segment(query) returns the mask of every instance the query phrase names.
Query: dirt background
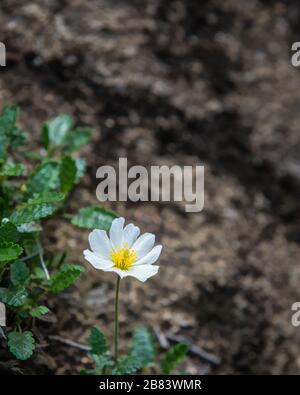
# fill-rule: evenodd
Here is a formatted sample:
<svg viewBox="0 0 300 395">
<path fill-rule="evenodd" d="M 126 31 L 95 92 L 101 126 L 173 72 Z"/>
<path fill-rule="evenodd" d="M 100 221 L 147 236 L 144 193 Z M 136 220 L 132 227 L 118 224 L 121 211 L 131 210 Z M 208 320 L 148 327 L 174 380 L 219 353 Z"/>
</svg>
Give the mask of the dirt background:
<svg viewBox="0 0 300 395">
<path fill-rule="evenodd" d="M 157 233 L 158 239 L 164 246 L 159 274 L 144 285 L 132 279 L 122 282 L 122 313 L 121 320 L 122 348 L 135 325 L 143 322 L 155 331 L 162 346 L 173 336 L 180 336 L 220 359 L 217 365 L 199 357 L 198 353 L 191 354 L 182 367 L 192 373 L 273 373 L 300 373 L 300 329 L 291 326 L 291 304 L 299 300 L 300 200 L 299 70 L 291 66 L 291 43 L 300 40 L 300 5 L 296 0 L 278 1 L 232 0 L 220 1 L 122 0 L 42 0 L 38 1 L 0 0 L 0 39 L 7 47 L 8 66 L 0 70 L 0 102 L 17 102 L 23 110 L 22 123 L 31 134 L 33 146 L 38 144 L 39 126 L 44 120 L 63 112 L 70 112 L 80 124 L 94 127 L 93 142 L 81 152 L 88 157 L 88 173 L 80 187 L 71 196 L 70 210 L 95 202 L 96 169 L 103 164 L 116 164 L 120 156 L 127 156 L 130 164 L 153 165 L 205 165 L 205 209 L 200 214 L 186 214 L 182 204 L 119 203 L 112 206 L 129 220 L 137 222 L 143 230 Z M 87 245 L 87 232 L 78 231 L 66 223 L 52 222 L 47 223 L 49 238 L 44 241 L 48 250 L 58 251 L 67 247 L 70 251 L 69 262 L 83 262 L 89 271 L 76 285 L 58 300 L 48 300 L 58 322 L 42 324 L 41 344 L 32 368 L 33 373 L 78 373 L 88 362 L 85 352 L 65 345 L 49 336 L 54 335 L 85 343 L 90 326 L 97 322 L 112 338 L 114 284 L 112 276 L 92 270 L 82 260 L 82 251 Z"/>
</svg>

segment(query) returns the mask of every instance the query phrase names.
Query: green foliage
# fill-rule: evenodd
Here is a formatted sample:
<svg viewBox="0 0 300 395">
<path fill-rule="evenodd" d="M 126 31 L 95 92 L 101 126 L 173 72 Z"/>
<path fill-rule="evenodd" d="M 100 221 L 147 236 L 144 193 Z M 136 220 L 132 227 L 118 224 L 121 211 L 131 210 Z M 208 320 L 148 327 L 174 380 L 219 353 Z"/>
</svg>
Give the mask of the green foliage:
<svg viewBox="0 0 300 395">
<path fill-rule="evenodd" d="M 30 194 L 39 193 L 43 191 L 59 190 L 59 163 L 53 160 L 46 160 L 38 166 L 30 176 L 27 185 L 27 189 Z"/>
<path fill-rule="evenodd" d="M 11 242 L 3 241 L 5 242 L 0 242 L 0 267 L 3 262 L 11 261 L 17 259 L 21 254 L 23 250 L 23 248 L 19 245 L 12 242 Z"/>
<path fill-rule="evenodd" d="M 49 311 L 48 307 L 44 306 L 40 305 L 42 306 L 38 306 L 30 310 L 29 314 L 34 318 L 38 318 L 42 316 L 43 315 L 47 314 L 50 310 Z"/>
<path fill-rule="evenodd" d="M 66 145 L 65 152 L 66 154 L 70 154 L 78 150 L 84 145 L 88 143 L 90 139 L 92 134 L 91 129 L 87 128 L 78 128 L 73 131 L 73 133 L 68 134 L 65 140 Z"/>
<path fill-rule="evenodd" d="M 34 350 L 35 346 L 35 341 L 33 337 L 33 335 L 30 331 L 20 332 L 19 332 L 14 331 L 9 333 L 8 338 L 8 345 L 11 352 L 20 360 L 25 360 L 29 358 L 32 354 Z"/>
<path fill-rule="evenodd" d="M 29 198 L 29 204 L 51 204 L 57 203 L 57 204 L 64 200 L 65 196 L 65 194 L 60 192 L 53 192 L 48 191 L 44 192 L 35 194 L 34 195 L 30 200 Z"/>
<path fill-rule="evenodd" d="M 175 369 L 178 364 L 184 357 L 188 350 L 188 346 L 182 343 L 178 344 L 170 349 L 159 364 L 153 338 L 151 333 L 145 326 L 139 326 L 134 332 L 132 337 L 130 349 L 128 355 L 122 356 L 115 362 L 109 353 L 105 335 L 97 327 L 93 327 L 89 339 L 89 344 L 91 348 L 90 356 L 95 364 L 95 368 L 83 371 L 82 374 L 89 375 L 99 375 L 103 374 L 122 375 L 127 375 L 141 373 L 151 367 L 157 374 L 159 371 L 159 365 L 163 374 L 168 374 Z"/>
<path fill-rule="evenodd" d="M 24 165 L 22 164 L 18 164 L 7 162 L 2 168 L 0 173 L 0 177 L 7 176 L 19 176 L 23 175 L 26 169 Z"/>
<path fill-rule="evenodd" d="M 28 203 L 24 204 L 22 208 L 17 210 L 12 213 L 10 220 L 16 225 L 21 225 L 27 223 L 36 221 L 40 219 L 45 218 L 51 216 L 55 212 L 56 206 L 52 204 L 42 203 L 43 204 Z"/>
<path fill-rule="evenodd" d="M 161 361 L 161 370 L 163 374 L 170 374 L 176 367 L 186 355 L 188 350 L 188 346 L 184 343 L 180 343 L 174 346 L 169 350 Z"/>
<path fill-rule="evenodd" d="M 25 288 L 26 287 L 12 287 L 11 289 L 5 288 L 0 288 L 0 301 L 3 303 L 7 304 L 8 306 L 15 307 L 21 306 L 24 304 L 28 294 Z"/>
<path fill-rule="evenodd" d="M 90 336 L 89 339 L 89 344 L 91 348 L 91 353 L 100 356 L 106 353 L 107 351 L 107 343 L 105 335 L 103 333 L 98 327 L 94 326 L 91 330 Z"/>
<path fill-rule="evenodd" d="M 18 110 L 17 106 L 5 106 L 0 115 L 0 301 L 6 305 L 8 321 L 8 338 L 9 348 L 16 357 L 23 360 L 30 357 L 35 347 L 33 335 L 30 331 L 22 332 L 23 327 L 29 328 L 34 318 L 39 318 L 50 311 L 45 305 L 50 292 L 55 293 L 61 292 L 75 281 L 83 271 L 82 266 L 66 264 L 66 252 L 51 255 L 43 249 L 41 239 L 50 240 L 47 236 L 42 237 L 44 221 L 55 215 L 56 220 L 62 219 L 68 194 L 84 175 L 86 164 L 85 159 L 78 157 L 76 151 L 89 141 L 92 130 L 85 128 L 74 128 L 74 119 L 69 115 L 63 114 L 45 123 L 41 131 L 41 147 L 33 152 L 27 142 L 27 135 L 17 126 Z"/>
<path fill-rule="evenodd" d="M 17 118 L 18 110 L 17 106 L 5 106 L 2 111 L 0 117 L 0 160 L 5 158 L 7 154 L 8 145 L 13 142 L 16 129 L 16 122 Z"/>
<path fill-rule="evenodd" d="M 129 356 L 121 358 L 119 360 L 117 364 L 112 370 L 112 374 L 115 375 L 126 375 L 135 373 L 140 369 L 143 367 L 140 365 L 140 361 L 136 359 L 129 355 Z"/>
<path fill-rule="evenodd" d="M 62 192 L 66 193 L 70 191 L 74 185 L 76 181 L 76 172 L 77 174 L 76 162 L 69 156 L 64 156 L 62 160 L 60 167 L 60 171 L 59 175 L 60 181 L 60 187 Z"/>
<path fill-rule="evenodd" d="M 18 243 L 20 239 L 20 236 L 16 226 L 11 222 L 10 222 L 7 220 L 2 223 L 0 227 L 0 241 L 4 242 L 8 242 L 10 241 L 16 243 Z"/>
<path fill-rule="evenodd" d="M 30 272 L 25 262 L 20 261 L 16 261 L 11 265 L 10 269 L 10 273 L 11 283 L 15 286 L 22 286 L 26 285 L 29 280 L 30 274 Z"/>
<path fill-rule="evenodd" d="M 130 351 L 128 356 L 120 358 L 118 362 L 112 371 L 112 374 L 120 375 L 125 374 L 131 374 L 135 373 L 140 370 L 154 364 L 156 355 L 155 350 L 153 339 L 151 334 L 147 328 L 143 326 L 139 326 L 139 327 L 135 329 L 131 342 L 131 346 Z"/>
<path fill-rule="evenodd" d="M 72 128 L 74 124 L 74 122 L 71 116 L 67 114 L 63 114 L 46 123 L 43 127 L 42 132 L 42 137 L 45 148 L 47 149 L 51 146 L 58 146 L 63 144 L 69 132 Z"/>
<path fill-rule="evenodd" d="M 84 228 L 92 229 L 94 228 L 108 230 L 110 227 L 113 219 L 117 218 L 117 214 L 110 210 L 107 210 L 101 207 L 97 206 L 91 206 L 89 207 L 81 208 L 78 213 L 71 218 L 71 223 L 79 227 Z"/>
<path fill-rule="evenodd" d="M 83 267 L 78 265 L 64 264 L 60 269 L 59 271 L 55 273 L 51 280 L 51 282 L 50 291 L 54 293 L 58 293 L 62 291 L 69 286 L 74 283 L 76 279 L 80 276 L 80 274 L 84 272 L 84 268 Z"/>
<path fill-rule="evenodd" d="M 141 367 L 144 367 L 153 364 L 155 360 L 155 349 L 153 340 L 151 334 L 147 328 L 143 326 L 138 326 L 140 327 L 136 328 L 133 334 L 131 345 L 131 349 L 130 354 L 132 358 L 139 362 Z"/>
</svg>

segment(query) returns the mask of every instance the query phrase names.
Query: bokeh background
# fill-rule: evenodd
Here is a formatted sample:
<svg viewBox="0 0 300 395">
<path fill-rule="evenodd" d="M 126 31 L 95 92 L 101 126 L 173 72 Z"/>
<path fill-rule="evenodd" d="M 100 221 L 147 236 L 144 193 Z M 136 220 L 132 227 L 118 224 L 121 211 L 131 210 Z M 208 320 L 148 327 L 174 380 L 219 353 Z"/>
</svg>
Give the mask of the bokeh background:
<svg viewBox="0 0 300 395">
<path fill-rule="evenodd" d="M 180 203 L 129 203 L 106 204 L 146 231 L 154 232 L 164 246 L 159 274 L 144 285 L 133 279 L 122 282 L 121 332 L 123 350 L 134 327 L 139 323 L 146 323 L 154 332 L 161 349 L 181 337 L 193 344 L 193 351 L 182 367 L 191 373 L 300 373 L 300 329 L 291 325 L 291 304 L 299 300 L 300 206 L 300 117 L 299 104 L 300 71 L 291 65 L 291 43 L 300 40 L 300 3 L 296 0 L 225 0 L 143 0 L 42 0 L 38 1 L 0 0 L 0 40 L 7 46 L 7 67 L 0 68 L 0 103 L 18 103 L 22 109 L 22 123 L 30 134 L 33 147 L 39 145 L 40 123 L 62 112 L 72 113 L 78 124 L 93 126 L 93 140 L 82 152 L 88 159 L 88 172 L 82 184 L 71 196 L 69 209 L 75 209 L 90 203 L 96 203 L 96 169 L 103 164 L 116 165 L 119 157 L 127 157 L 131 165 L 205 165 L 205 209 L 199 214 L 187 214 Z M 84 343 L 90 326 L 96 323 L 112 338 L 114 283 L 112 276 L 89 269 L 82 259 L 82 251 L 87 245 L 87 232 L 76 230 L 69 224 L 49 221 L 45 244 L 49 251 L 70 250 L 70 262 L 83 262 L 88 270 L 76 286 L 57 300 L 48 300 L 56 319 L 44 326 L 46 337 L 32 368 L 34 372 L 77 373 L 89 362 L 84 351 L 63 344 L 51 336 L 58 336 Z"/>
</svg>

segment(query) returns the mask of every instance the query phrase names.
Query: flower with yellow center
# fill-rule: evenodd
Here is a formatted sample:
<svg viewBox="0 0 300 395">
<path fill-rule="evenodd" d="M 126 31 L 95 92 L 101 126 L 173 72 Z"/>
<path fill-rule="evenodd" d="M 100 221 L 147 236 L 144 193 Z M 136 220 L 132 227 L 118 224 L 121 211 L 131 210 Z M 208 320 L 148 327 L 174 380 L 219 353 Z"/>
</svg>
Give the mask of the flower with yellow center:
<svg viewBox="0 0 300 395">
<path fill-rule="evenodd" d="M 91 250 L 84 250 L 84 258 L 91 263 L 97 269 L 109 272 L 116 272 L 122 278 L 128 276 L 132 276 L 143 282 L 154 275 L 158 272 L 159 266 L 153 265 L 159 257 L 162 249 L 161 244 L 154 247 L 155 241 L 155 236 L 150 233 L 146 233 L 140 236 L 140 229 L 132 224 L 128 224 L 124 229 L 125 218 L 116 218 L 112 223 L 109 233 L 109 238 L 105 230 L 93 230 L 89 236 L 89 241 Z"/>
</svg>

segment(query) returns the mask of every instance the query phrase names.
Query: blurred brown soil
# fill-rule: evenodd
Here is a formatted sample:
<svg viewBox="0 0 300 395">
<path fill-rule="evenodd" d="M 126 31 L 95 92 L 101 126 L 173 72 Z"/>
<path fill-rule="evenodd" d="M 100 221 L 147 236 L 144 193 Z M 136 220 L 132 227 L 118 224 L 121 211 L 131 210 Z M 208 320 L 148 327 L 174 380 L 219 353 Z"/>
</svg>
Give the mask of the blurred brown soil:
<svg viewBox="0 0 300 395">
<path fill-rule="evenodd" d="M 49 0 L 34 1 L 2 0 L 0 7 L 0 36 L 8 51 L 8 66 L 0 71 L 1 102 L 17 102 L 23 109 L 22 121 L 32 136 L 32 144 L 37 146 L 40 122 L 61 112 L 71 112 L 79 124 L 94 126 L 93 142 L 82 151 L 88 158 L 88 173 L 79 189 L 71 195 L 69 208 L 73 210 L 90 203 L 96 203 L 96 169 L 103 164 L 116 164 L 119 157 L 127 156 L 130 164 L 153 165 L 205 165 L 205 210 L 198 214 L 186 214 L 182 204 L 120 203 L 111 206 L 129 220 L 138 223 L 143 231 L 155 232 L 164 246 L 159 274 L 144 285 L 132 279 L 122 282 L 122 309 L 121 320 L 122 348 L 136 324 L 145 323 L 159 334 L 181 336 L 221 358 L 221 364 L 215 367 L 191 355 L 183 367 L 192 373 L 300 373 L 299 345 L 300 330 L 291 326 L 291 304 L 300 299 L 299 290 L 300 192 L 299 70 L 290 65 L 290 44 L 300 39 L 298 24 L 300 9 L 297 1 L 195 1 L 189 0 L 167 1 Z M 87 272 L 74 288 L 49 303 L 57 318 L 56 324 L 41 324 L 43 342 L 49 344 L 36 354 L 34 372 L 76 373 L 89 364 L 85 353 L 50 339 L 47 335 L 57 335 L 84 343 L 91 325 L 97 323 L 112 338 L 114 277 L 87 267 L 82 258 L 82 250 L 86 248 L 88 232 L 75 229 L 68 224 L 47 223 L 48 237 L 44 242 L 50 251 L 70 250 L 69 262 L 84 262 Z"/>
</svg>

